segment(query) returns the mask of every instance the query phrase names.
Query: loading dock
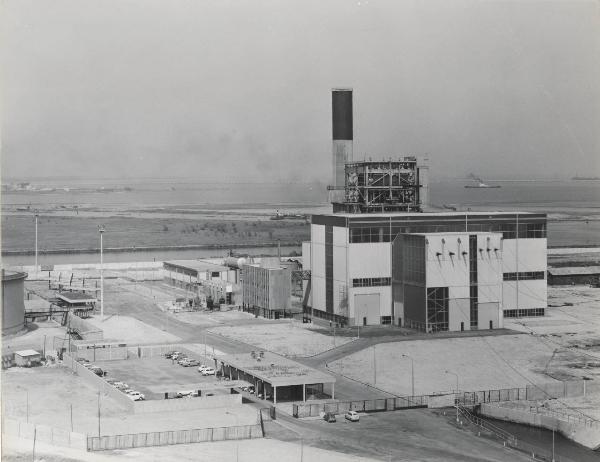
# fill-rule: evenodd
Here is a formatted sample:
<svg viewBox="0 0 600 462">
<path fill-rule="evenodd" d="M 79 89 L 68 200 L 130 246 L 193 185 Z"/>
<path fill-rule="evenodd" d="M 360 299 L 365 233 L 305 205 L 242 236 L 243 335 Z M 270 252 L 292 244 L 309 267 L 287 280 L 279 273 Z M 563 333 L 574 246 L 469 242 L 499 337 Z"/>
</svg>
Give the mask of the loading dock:
<svg viewBox="0 0 600 462">
<path fill-rule="evenodd" d="M 224 355 L 216 358 L 217 366 L 223 375 L 231 380 L 243 380 L 254 385 L 257 396 L 261 394 L 276 405 L 278 401 L 300 401 L 305 402 L 311 399 L 335 398 L 335 377 L 324 372 L 309 367 L 274 353 L 260 351 L 256 352 L 251 353 Z"/>
</svg>

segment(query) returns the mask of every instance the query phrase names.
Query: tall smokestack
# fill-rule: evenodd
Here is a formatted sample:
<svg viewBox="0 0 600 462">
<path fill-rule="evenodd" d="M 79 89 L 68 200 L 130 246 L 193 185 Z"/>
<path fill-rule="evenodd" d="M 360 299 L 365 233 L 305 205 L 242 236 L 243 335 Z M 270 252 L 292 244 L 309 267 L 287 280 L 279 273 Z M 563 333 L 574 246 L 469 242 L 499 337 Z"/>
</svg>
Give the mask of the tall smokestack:
<svg viewBox="0 0 600 462">
<path fill-rule="evenodd" d="M 353 159 L 353 89 L 332 89 L 332 132 L 333 136 L 332 153 L 333 172 L 330 199 L 331 202 L 344 202 L 345 172 L 345 163 Z"/>
</svg>

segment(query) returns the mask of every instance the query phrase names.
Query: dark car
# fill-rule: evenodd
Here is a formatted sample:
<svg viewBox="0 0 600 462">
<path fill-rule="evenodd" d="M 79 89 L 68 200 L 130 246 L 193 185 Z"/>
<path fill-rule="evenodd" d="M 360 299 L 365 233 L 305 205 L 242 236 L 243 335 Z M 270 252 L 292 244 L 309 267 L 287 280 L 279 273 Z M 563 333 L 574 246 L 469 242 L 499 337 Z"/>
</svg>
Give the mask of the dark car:
<svg viewBox="0 0 600 462">
<path fill-rule="evenodd" d="M 336 421 L 336 417 L 334 413 L 330 412 L 326 412 L 324 416 L 324 420 L 329 423 L 335 423 Z"/>
</svg>

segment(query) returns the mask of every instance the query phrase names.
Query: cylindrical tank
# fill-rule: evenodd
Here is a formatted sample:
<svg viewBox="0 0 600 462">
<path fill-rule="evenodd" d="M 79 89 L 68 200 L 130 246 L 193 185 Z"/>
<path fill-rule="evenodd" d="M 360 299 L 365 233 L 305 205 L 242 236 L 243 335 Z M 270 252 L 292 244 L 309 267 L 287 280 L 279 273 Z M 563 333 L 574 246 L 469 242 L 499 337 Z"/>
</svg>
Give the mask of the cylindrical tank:
<svg viewBox="0 0 600 462">
<path fill-rule="evenodd" d="M 247 264 L 248 260 L 244 257 L 226 257 L 224 260 L 224 265 L 232 268 L 236 268 L 241 269 L 243 265 Z"/>
<path fill-rule="evenodd" d="M 17 332 L 23 328 L 24 324 L 24 314 L 25 310 L 24 303 L 24 281 L 27 277 L 27 273 L 7 270 L 2 269 L 2 333 L 3 335 Z"/>
</svg>

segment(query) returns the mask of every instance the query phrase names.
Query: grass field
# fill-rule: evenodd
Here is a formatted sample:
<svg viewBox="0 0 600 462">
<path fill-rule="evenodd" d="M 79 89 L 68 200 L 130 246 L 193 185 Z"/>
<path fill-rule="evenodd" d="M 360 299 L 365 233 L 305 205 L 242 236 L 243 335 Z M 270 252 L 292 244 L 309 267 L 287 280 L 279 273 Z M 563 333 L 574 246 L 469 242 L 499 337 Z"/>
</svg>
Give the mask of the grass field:
<svg viewBox="0 0 600 462">
<path fill-rule="evenodd" d="M 98 227 L 103 224 L 106 229 L 104 236 L 104 249 L 128 247 L 153 247 L 216 244 L 220 245 L 237 244 L 251 245 L 269 242 L 298 242 L 309 239 L 309 226 L 300 220 L 285 220 L 275 221 L 260 219 L 255 220 L 206 218 L 201 216 L 197 218 L 182 218 L 130 217 L 112 216 L 43 216 L 39 222 L 39 251 L 62 249 L 99 249 Z M 35 231 L 30 215 L 3 215 L 1 227 L 3 241 L 1 250 L 30 250 L 34 247 Z"/>
</svg>

